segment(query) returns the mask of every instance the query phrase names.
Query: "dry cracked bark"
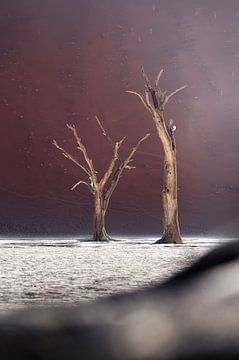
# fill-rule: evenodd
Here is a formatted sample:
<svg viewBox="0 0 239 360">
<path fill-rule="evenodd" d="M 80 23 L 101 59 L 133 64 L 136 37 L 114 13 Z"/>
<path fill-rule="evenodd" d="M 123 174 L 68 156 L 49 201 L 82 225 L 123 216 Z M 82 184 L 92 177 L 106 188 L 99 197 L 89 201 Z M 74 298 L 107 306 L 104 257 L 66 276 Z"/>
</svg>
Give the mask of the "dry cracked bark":
<svg viewBox="0 0 239 360">
<path fill-rule="evenodd" d="M 176 142 L 175 144 L 174 132 L 176 128 L 172 119 L 170 119 L 168 125 L 165 124 L 164 111 L 166 105 L 171 98 L 187 86 L 183 86 L 170 93 L 161 90 L 160 81 L 163 72 L 162 68 L 161 70 L 156 78 L 154 87 L 151 83 L 143 68 L 142 69 L 142 74 L 145 81 L 145 93 L 143 95 L 135 91 L 126 91 L 139 97 L 142 103 L 152 116 L 159 137 L 162 143 L 164 151 L 164 176 L 162 196 L 163 212 L 163 233 L 162 238 L 155 243 L 182 243 L 179 224 L 178 215 L 177 181 Z"/>
</svg>

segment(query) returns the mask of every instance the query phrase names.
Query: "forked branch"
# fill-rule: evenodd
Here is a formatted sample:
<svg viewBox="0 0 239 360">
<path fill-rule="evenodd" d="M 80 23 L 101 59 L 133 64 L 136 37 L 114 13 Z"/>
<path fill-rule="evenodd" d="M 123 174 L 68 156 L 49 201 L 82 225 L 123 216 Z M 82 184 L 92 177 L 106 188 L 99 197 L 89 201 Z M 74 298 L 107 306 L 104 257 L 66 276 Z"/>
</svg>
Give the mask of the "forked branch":
<svg viewBox="0 0 239 360">
<path fill-rule="evenodd" d="M 128 93 L 130 93 L 135 95 L 139 97 L 141 101 L 146 108 L 146 109 L 150 111 L 151 110 L 147 103 L 147 102 L 141 94 L 135 91 L 127 90 L 125 91 Z"/>
<path fill-rule="evenodd" d="M 89 171 L 75 159 L 75 157 L 65 150 L 65 149 L 58 145 L 58 144 L 55 139 L 54 141 L 53 139 L 52 143 L 55 147 L 62 151 L 62 155 L 70 160 L 74 163 L 79 167 L 89 176 L 91 175 L 90 171 Z"/>
<path fill-rule="evenodd" d="M 125 168 L 131 161 L 133 156 L 142 142 L 146 140 L 150 135 L 148 132 L 144 137 L 141 138 L 133 148 L 128 156 L 123 162 L 123 168 Z"/>
<path fill-rule="evenodd" d="M 146 73 L 145 72 L 143 66 L 142 69 L 142 73 L 143 77 L 145 80 L 145 96 L 144 96 L 139 93 L 135 91 L 127 91 L 127 92 L 135 95 L 138 96 L 143 104 L 147 109 L 147 110 L 153 114 L 153 116 L 161 114 L 161 116 L 162 116 L 164 109 L 165 106 L 171 98 L 179 92 L 187 87 L 186 85 L 183 86 L 177 89 L 168 95 L 167 96 L 167 91 L 162 91 L 161 87 L 160 86 L 160 80 L 163 73 L 163 69 L 161 69 L 155 80 L 155 88 L 152 86 L 150 81 Z"/>
<path fill-rule="evenodd" d="M 82 153 L 87 166 L 87 167 L 80 164 L 77 159 L 63 148 L 53 139 L 53 145 L 61 151 L 63 155 L 74 163 L 79 167 L 87 174 L 88 178 L 88 182 L 81 180 L 72 186 L 71 190 L 73 190 L 80 185 L 83 184 L 87 186 L 91 193 L 95 193 L 96 189 L 101 192 L 105 194 L 105 199 L 109 199 L 110 196 L 115 188 L 124 169 L 134 169 L 135 167 L 130 164 L 133 160 L 132 158 L 135 153 L 142 142 L 148 138 L 150 134 L 147 134 L 138 141 L 124 161 L 119 158 L 119 150 L 126 137 L 125 137 L 118 141 L 114 144 L 111 138 L 107 134 L 103 126 L 97 117 L 95 117 L 102 131 L 103 135 L 107 137 L 113 147 L 113 156 L 109 164 L 108 168 L 99 182 L 98 181 L 94 167 L 92 161 L 89 157 L 88 153 L 77 132 L 75 125 L 71 125 L 67 124 L 67 126 L 72 132 L 77 143 L 77 147 Z M 111 179 L 112 179 L 109 187 L 107 191 L 104 190 L 105 185 Z"/>
<path fill-rule="evenodd" d="M 109 179 L 112 174 L 113 171 L 117 161 L 119 158 L 119 150 L 122 144 L 126 137 L 124 137 L 119 141 L 114 144 L 114 148 L 113 157 L 110 163 L 108 168 L 105 173 L 100 183 L 101 188 L 103 188 L 106 183 Z M 120 162 L 121 165 L 122 161 L 122 159 Z"/>
<path fill-rule="evenodd" d="M 77 147 L 81 152 L 82 153 L 86 163 L 87 163 L 89 171 L 89 172 L 92 177 L 93 182 L 96 183 L 97 181 L 96 171 L 95 171 L 92 160 L 90 158 L 86 149 L 86 148 L 82 142 L 77 132 L 75 125 L 71 125 L 67 124 L 67 126 L 72 132 L 76 140 L 78 146 Z"/>
<path fill-rule="evenodd" d="M 73 190 L 81 184 L 85 184 L 88 188 L 88 183 L 84 181 L 80 181 L 78 182 L 69 190 Z"/>
<path fill-rule="evenodd" d="M 116 170 L 112 179 L 111 183 L 109 187 L 105 193 L 105 197 L 106 201 L 108 201 L 113 192 L 117 185 L 122 174 L 124 169 L 133 169 L 136 167 L 132 166 L 131 166 L 128 164 L 134 160 L 132 158 L 135 153 L 142 142 L 146 140 L 150 135 L 151 134 L 146 134 L 145 136 L 141 138 L 133 148 L 126 159 L 124 160 Z"/>
</svg>

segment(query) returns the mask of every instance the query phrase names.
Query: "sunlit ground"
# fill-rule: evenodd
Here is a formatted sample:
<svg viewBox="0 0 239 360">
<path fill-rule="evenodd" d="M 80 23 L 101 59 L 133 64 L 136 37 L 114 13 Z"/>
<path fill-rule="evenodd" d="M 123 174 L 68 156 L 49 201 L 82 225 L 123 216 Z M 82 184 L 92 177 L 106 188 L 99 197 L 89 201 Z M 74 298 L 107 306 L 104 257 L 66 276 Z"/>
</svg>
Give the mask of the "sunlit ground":
<svg viewBox="0 0 239 360">
<path fill-rule="evenodd" d="M 1 267 L 0 278 L 0 312 L 8 310 L 28 306 L 69 304 L 92 300 L 107 295 L 128 290 L 132 290 L 143 286 L 152 284 L 166 279 L 184 267 L 190 264 L 201 255 L 213 247 L 230 239 L 203 238 L 189 237 L 184 239 L 184 245 L 151 245 L 157 238 L 123 238 L 115 237 L 120 240 L 108 243 L 95 243 L 77 239 L 48 238 L 22 239 L 1 239 L 0 244 L 0 263 Z"/>
</svg>

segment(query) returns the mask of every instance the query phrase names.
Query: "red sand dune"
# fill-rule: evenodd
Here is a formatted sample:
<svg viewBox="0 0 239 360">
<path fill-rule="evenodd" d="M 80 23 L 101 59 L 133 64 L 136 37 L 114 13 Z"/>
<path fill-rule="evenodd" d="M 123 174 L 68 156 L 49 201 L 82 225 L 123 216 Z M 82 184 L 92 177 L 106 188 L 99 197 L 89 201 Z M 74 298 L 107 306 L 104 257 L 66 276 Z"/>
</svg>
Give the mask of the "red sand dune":
<svg viewBox="0 0 239 360">
<path fill-rule="evenodd" d="M 153 135 L 141 147 L 135 158 L 136 170 L 124 175 L 113 197 L 107 216 L 109 232 L 124 234 L 158 234 L 161 230 L 162 149 L 155 132 L 152 120 L 137 98 L 125 93 L 127 89 L 144 90 L 140 70 L 142 63 L 152 79 L 163 66 L 165 71 L 162 83 L 166 89 L 172 90 L 187 83 L 188 88 L 173 99 L 168 107 L 166 115 L 172 117 L 177 125 L 176 137 L 178 152 L 179 193 L 182 234 L 215 234 L 235 236 L 239 228 L 238 142 L 239 124 L 239 2 L 235 0 L 221 1 L 191 0 L 171 1 L 157 0 L 99 1 L 95 0 L 27 1 L 0 1 L 0 77 L 1 81 L 0 94 L 0 162 L 1 166 L 0 191 L 1 206 L 0 227 L 2 234 L 68 234 L 90 232 L 92 209 L 91 196 L 84 187 L 73 192 L 69 191 L 70 187 L 84 176 L 51 145 L 51 140 L 55 138 L 69 149 L 74 149 L 74 143 L 65 126 L 66 122 L 77 124 L 82 137 L 100 170 L 104 169 L 111 156 L 111 149 L 101 136 L 93 117 L 98 115 L 115 140 L 128 135 L 122 150 L 123 155 L 147 131 Z"/>
</svg>

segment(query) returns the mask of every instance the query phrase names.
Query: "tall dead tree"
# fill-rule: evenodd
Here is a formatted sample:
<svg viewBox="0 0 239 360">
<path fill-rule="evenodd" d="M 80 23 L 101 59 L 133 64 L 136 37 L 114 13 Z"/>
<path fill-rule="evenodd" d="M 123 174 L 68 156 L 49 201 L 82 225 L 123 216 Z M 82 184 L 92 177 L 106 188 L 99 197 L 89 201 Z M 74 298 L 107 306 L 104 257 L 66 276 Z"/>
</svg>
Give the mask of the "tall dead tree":
<svg viewBox="0 0 239 360">
<path fill-rule="evenodd" d="M 165 124 L 164 113 L 165 106 L 171 98 L 186 87 L 185 85 L 181 87 L 169 94 L 161 89 L 160 85 L 160 81 L 163 71 L 163 70 L 160 71 L 155 81 L 155 86 L 152 85 L 148 77 L 142 67 L 142 72 L 145 82 L 145 94 L 143 95 L 135 91 L 126 91 L 138 96 L 145 107 L 151 114 L 159 137 L 162 143 L 164 151 L 164 176 L 162 196 L 163 212 L 163 233 L 162 238 L 155 243 L 182 243 L 178 218 L 177 180 L 176 145 L 174 135 L 176 128 L 171 118 L 167 126 L 166 122 Z"/>
<path fill-rule="evenodd" d="M 81 184 L 86 185 L 93 196 L 95 208 L 93 226 L 93 241 L 108 241 L 110 238 L 105 229 L 105 215 L 108 208 L 109 202 L 122 174 L 125 169 L 134 169 L 135 167 L 131 165 L 135 153 L 142 142 L 150 136 L 147 134 L 138 141 L 124 160 L 123 161 L 119 155 L 119 150 L 126 137 L 124 137 L 119 141 L 114 143 L 111 138 L 106 132 L 99 119 L 96 117 L 97 122 L 103 134 L 110 143 L 113 149 L 113 156 L 107 169 L 101 179 L 98 179 L 98 172 L 96 171 L 92 161 L 89 156 L 86 148 L 77 132 L 75 125 L 71 125 L 67 124 L 67 128 L 71 131 L 76 141 L 78 150 L 82 153 L 85 164 L 83 165 L 71 154 L 63 148 L 53 139 L 53 145 L 62 152 L 63 156 L 70 160 L 82 170 L 87 175 L 87 180 L 80 180 L 70 189 L 73 190 Z"/>
</svg>

